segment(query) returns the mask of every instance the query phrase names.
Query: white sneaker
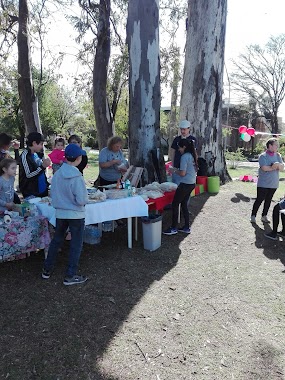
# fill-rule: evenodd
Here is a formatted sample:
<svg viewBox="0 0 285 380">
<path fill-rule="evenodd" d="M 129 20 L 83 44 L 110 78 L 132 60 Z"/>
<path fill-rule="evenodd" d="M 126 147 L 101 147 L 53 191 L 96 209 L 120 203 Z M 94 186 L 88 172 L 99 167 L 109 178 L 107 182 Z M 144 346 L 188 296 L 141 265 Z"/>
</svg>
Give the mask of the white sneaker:
<svg viewBox="0 0 285 380">
<path fill-rule="evenodd" d="M 270 223 L 270 222 L 267 217 L 266 215 L 261 217 L 261 221 L 264 223 Z"/>
<path fill-rule="evenodd" d="M 251 224 L 252 223 L 256 223 L 256 218 L 253 214 L 250 219 Z"/>
</svg>

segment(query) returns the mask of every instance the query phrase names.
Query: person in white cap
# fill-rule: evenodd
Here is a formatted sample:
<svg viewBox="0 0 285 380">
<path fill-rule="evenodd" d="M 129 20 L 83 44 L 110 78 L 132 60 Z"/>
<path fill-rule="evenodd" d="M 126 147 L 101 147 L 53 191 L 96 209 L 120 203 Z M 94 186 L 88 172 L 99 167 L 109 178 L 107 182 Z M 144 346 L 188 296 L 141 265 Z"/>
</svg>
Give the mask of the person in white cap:
<svg viewBox="0 0 285 380">
<path fill-rule="evenodd" d="M 181 154 L 179 151 L 179 142 L 183 139 L 192 140 L 194 143 L 195 148 L 196 146 L 196 139 L 194 136 L 190 135 L 190 122 L 187 120 L 181 120 L 179 124 L 179 128 L 181 133 L 180 135 L 175 137 L 172 143 L 171 148 L 170 158 L 172 162 L 172 166 L 179 169 L 180 167 Z M 177 184 L 179 184 L 182 178 L 175 173 L 173 173 L 172 176 L 172 181 Z"/>
</svg>

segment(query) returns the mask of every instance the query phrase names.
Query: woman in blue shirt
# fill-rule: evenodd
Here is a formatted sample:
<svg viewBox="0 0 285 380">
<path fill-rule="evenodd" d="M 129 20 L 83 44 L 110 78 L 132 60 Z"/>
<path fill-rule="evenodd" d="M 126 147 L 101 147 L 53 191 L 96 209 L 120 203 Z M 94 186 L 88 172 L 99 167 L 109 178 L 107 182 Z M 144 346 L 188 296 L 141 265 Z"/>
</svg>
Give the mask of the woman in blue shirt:
<svg viewBox="0 0 285 380">
<path fill-rule="evenodd" d="M 252 208 L 251 219 L 250 218 L 251 223 L 256 223 L 256 216 L 259 208 L 263 202 L 264 202 L 261 220 L 264 223 L 269 223 L 267 215 L 273 196 L 277 189 L 279 185 L 279 171 L 284 169 L 284 164 L 281 155 L 277 152 L 279 146 L 278 142 L 276 138 L 272 138 L 267 141 L 266 146 L 267 150 L 259 156 L 259 167 L 257 187 L 257 197 Z"/>
<path fill-rule="evenodd" d="M 197 171 L 198 166 L 197 163 L 197 155 L 196 150 L 194 146 L 194 142 L 191 140 L 181 139 L 178 144 L 178 148 L 181 155 L 180 165 L 179 169 L 174 168 L 171 170 L 182 178 L 176 190 L 172 204 L 172 224 L 170 228 L 163 232 L 164 234 L 168 235 L 172 235 L 177 234 L 178 231 L 188 234 L 190 233 L 190 228 L 189 213 L 187 204 L 192 191 L 195 188 Z M 179 205 L 180 203 L 185 223 L 183 227 L 177 230 Z"/>
<path fill-rule="evenodd" d="M 102 149 L 99 154 L 99 184 L 102 186 L 116 183 L 121 177 L 122 173 L 126 172 L 128 164 L 126 159 L 125 159 L 122 151 L 122 147 L 123 141 L 119 136 L 114 136 L 109 138 L 107 143 L 107 147 Z"/>
</svg>

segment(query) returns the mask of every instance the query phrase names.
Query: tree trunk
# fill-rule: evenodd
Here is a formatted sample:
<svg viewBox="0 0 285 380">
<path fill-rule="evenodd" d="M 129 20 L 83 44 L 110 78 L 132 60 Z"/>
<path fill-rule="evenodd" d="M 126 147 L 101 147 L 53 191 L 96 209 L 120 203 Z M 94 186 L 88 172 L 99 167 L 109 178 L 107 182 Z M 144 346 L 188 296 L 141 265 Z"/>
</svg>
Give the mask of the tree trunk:
<svg viewBox="0 0 285 380">
<path fill-rule="evenodd" d="M 110 0 L 100 0 L 99 13 L 99 19 L 97 41 L 96 52 L 94 61 L 93 76 L 93 93 L 94 113 L 96 122 L 96 126 L 98 134 L 99 149 L 101 149 L 107 145 L 108 138 L 112 136 L 113 118 L 110 109 L 107 96 L 107 78 L 110 53 Z"/>
<path fill-rule="evenodd" d="M 41 129 L 39 120 L 37 96 L 35 96 L 32 77 L 31 66 L 29 28 L 28 29 L 29 15 L 27 0 L 19 0 L 19 19 L 18 42 L 18 75 L 19 73 L 18 86 L 19 96 L 21 104 L 21 109 L 23 113 L 23 117 L 26 131 L 27 134 L 34 131 L 37 131 L 41 133 Z"/>
<path fill-rule="evenodd" d="M 279 127 L 278 114 L 278 109 L 274 108 L 273 111 L 272 116 L 272 120 L 270 120 L 270 122 L 273 135 L 274 133 L 279 134 L 281 132 Z"/>
<path fill-rule="evenodd" d="M 129 133 L 130 163 L 133 165 L 143 167 L 144 171 L 143 179 L 144 183 L 148 183 L 154 180 L 161 181 L 165 181 L 166 177 L 163 154 L 161 150 L 160 117 L 160 70 L 159 47 L 159 0 L 130 0 L 128 7 L 127 39 L 129 54 Z"/>
<path fill-rule="evenodd" d="M 168 154 L 169 158 L 171 155 L 171 145 L 175 135 L 177 134 L 177 109 L 178 89 L 179 83 L 181 79 L 180 68 L 180 53 L 179 48 L 175 48 L 176 54 L 177 53 L 171 66 L 173 74 L 173 78 L 171 84 L 172 89 L 171 96 L 171 107 L 169 124 L 168 129 L 168 139 L 169 143 Z"/>
<path fill-rule="evenodd" d="M 224 58 L 225 36 L 227 5 L 227 0 L 188 0 L 188 25 L 186 45 L 185 61 L 181 100 L 180 119 L 186 119 L 190 121 L 192 134 L 197 138 L 197 145 L 198 155 L 204 157 L 208 164 L 208 175 L 218 175 L 223 183 L 229 179 L 224 156 L 222 140 L 222 121 L 221 117 L 222 103 L 222 93 Z"/>
</svg>

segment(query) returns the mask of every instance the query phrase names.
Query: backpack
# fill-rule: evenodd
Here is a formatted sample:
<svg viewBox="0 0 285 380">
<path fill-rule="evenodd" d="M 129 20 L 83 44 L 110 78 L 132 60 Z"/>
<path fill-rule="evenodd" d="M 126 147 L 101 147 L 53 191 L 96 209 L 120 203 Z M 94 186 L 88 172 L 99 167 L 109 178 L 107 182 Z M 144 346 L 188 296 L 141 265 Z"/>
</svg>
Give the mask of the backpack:
<svg viewBox="0 0 285 380">
<path fill-rule="evenodd" d="M 198 169 L 197 176 L 207 176 L 208 167 L 207 163 L 205 159 L 201 157 L 198 157 Z"/>
</svg>

